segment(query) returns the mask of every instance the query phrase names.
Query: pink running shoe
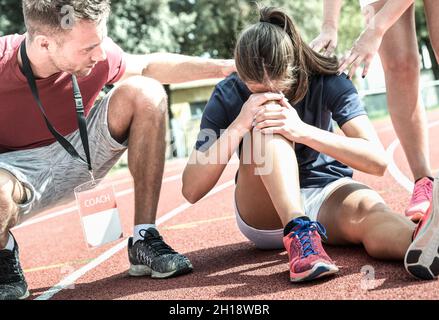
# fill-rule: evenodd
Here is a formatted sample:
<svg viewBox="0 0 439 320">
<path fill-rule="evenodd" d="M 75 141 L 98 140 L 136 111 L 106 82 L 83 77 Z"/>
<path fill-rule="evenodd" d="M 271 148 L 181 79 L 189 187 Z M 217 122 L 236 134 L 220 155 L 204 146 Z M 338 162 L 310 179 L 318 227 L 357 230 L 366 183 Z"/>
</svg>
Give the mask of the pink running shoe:
<svg viewBox="0 0 439 320">
<path fill-rule="evenodd" d="M 283 241 L 289 257 L 290 269 L 290 281 L 294 283 L 308 281 L 337 273 L 339 269 L 329 257 L 323 249 L 320 234 L 326 237 L 326 232 L 323 226 L 318 222 L 313 222 L 300 218 L 295 220 L 296 226 L 292 229 L 291 233 L 284 237 Z"/>
<path fill-rule="evenodd" d="M 432 202 L 433 186 L 433 182 L 429 178 L 425 177 L 417 182 L 415 185 L 412 197 L 409 205 L 405 212 L 406 216 L 410 218 L 413 222 L 419 222 L 423 216 L 427 214 Z"/>
<path fill-rule="evenodd" d="M 436 179 L 434 185 L 434 199 L 430 209 L 422 218 L 415 231 L 412 244 L 409 247 L 405 257 L 405 267 L 408 272 L 419 279 L 428 280 L 438 279 L 439 273 L 439 179 Z"/>
</svg>

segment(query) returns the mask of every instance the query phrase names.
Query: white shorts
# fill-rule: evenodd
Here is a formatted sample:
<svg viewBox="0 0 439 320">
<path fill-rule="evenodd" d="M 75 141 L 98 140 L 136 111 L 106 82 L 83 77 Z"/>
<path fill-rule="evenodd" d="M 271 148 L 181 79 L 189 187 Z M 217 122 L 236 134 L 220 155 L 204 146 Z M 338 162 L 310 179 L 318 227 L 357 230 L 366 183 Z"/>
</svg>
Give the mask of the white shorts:
<svg viewBox="0 0 439 320">
<path fill-rule="evenodd" d="M 265 250 L 281 249 L 284 248 L 283 241 L 284 234 L 284 229 L 272 230 L 259 230 L 252 227 L 245 223 L 241 217 L 237 209 L 236 200 L 234 200 L 235 210 L 238 227 L 243 235 L 252 242 L 253 242 L 258 249 Z M 311 221 L 319 221 L 318 217 L 319 211 L 322 205 L 330 196 L 335 190 L 344 185 L 349 184 L 354 182 L 354 180 L 350 178 L 342 178 L 329 184 L 322 188 L 309 188 L 301 189 L 301 195 L 304 206 L 306 216 L 310 218 Z"/>
<path fill-rule="evenodd" d="M 380 1 L 381 0 L 358 0 L 360 1 L 360 5 L 362 9 L 363 8 L 373 3 Z"/>
</svg>

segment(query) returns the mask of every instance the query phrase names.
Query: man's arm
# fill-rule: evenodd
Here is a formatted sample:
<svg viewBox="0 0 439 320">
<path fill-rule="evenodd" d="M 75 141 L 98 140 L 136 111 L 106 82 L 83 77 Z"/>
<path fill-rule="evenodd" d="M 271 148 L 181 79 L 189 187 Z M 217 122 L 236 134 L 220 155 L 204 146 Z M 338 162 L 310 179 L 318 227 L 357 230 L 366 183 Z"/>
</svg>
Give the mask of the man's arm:
<svg viewBox="0 0 439 320">
<path fill-rule="evenodd" d="M 121 80 L 134 75 L 141 75 L 155 79 L 164 84 L 172 84 L 212 78 L 223 78 L 236 71 L 234 60 L 208 59 L 168 53 L 153 53 L 155 54 L 139 55 L 125 54 L 126 64 L 126 70 L 124 75 Z"/>
</svg>

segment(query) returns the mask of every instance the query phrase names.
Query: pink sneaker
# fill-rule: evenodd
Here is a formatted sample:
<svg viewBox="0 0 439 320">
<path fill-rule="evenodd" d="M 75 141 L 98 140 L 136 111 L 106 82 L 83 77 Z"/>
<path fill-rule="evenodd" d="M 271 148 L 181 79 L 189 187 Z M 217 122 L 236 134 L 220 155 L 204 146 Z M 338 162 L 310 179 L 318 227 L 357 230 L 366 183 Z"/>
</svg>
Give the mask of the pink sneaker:
<svg viewBox="0 0 439 320">
<path fill-rule="evenodd" d="M 438 279 L 439 273 L 439 181 L 437 178 L 435 181 L 434 194 L 435 192 L 433 203 L 430 208 L 420 221 L 414 233 L 413 241 L 407 251 L 405 258 L 405 267 L 408 272 L 419 279 L 428 280 Z"/>
<path fill-rule="evenodd" d="M 326 253 L 322 246 L 321 238 L 320 234 L 326 237 L 326 232 L 323 226 L 318 222 L 313 222 L 306 220 L 296 219 L 297 225 L 292 229 L 291 233 L 284 237 L 283 241 L 288 254 L 290 267 L 290 281 L 294 283 L 308 281 L 334 274 L 338 272 L 338 268 Z"/>
<path fill-rule="evenodd" d="M 429 178 L 425 177 L 417 182 L 415 185 L 412 197 L 409 205 L 405 212 L 406 216 L 410 218 L 413 222 L 419 222 L 424 215 L 426 215 L 430 207 L 431 207 L 433 191 L 433 182 Z"/>
</svg>

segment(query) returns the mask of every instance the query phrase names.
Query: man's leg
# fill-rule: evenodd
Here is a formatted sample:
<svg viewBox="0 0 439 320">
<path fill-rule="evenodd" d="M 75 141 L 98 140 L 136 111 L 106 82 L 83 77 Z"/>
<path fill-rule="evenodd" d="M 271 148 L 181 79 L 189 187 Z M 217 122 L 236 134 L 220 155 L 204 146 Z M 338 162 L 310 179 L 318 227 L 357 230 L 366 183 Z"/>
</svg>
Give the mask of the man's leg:
<svg viewBox="0 0 439 320">
<path fill-rule="evenodd" d="M 395 130 L 403 148 L 412 172 L 414 181 L 419 182 L 414 190 L 412 199 L 406 212 L 415 222 L 427 211 L 431 201 L 432 183 L 427 177 L 432 177 L 429 155 L 430 155 L 426 112 L 419 99 L 420 66 L 414 14 L 414 5 L 412 5 L 385 35 L 379 52 L 383 65 L 386 80 L 388 107 Z M 376 11 L 380 10 L 386 1 L 381 1 L 373 5 Z"/>
<path fill-rule="evenodd" d="M 14 239 L 9 230 L 17 224 L 18 220 L 19 209 L 17 204 L 22 203 L 26 200 L 26 196 L 24 188 L 16 178 L 5 170 L 0 169 L 0 265 L 3 271 L 0 275 L 0 300 L 6 300 L 25 299 L 29 294 L 22 269 L 18 259 L 18 247 Z"/>
<path fill-rule="evenodd" d="M 279 243 L 283 239 L 283 243 L 288 253 L 290 264 L 290 280 L 293 282 L 308 281 L 338 272 L 338 269 L 327 255 L 322 247 L 317 222 L 311 221 L 305 215 L 301 198 L 297 160 L 293 144 L 281 136 L 276 135 L 262 139 L 254 139 L 252 145 L 252 154 L 265 155 L 265 162 L 256 164 L 253 158 L 250 164 L 244 164 L 242 155 L 235 195 L 239 217 L 238 224 L 241 218 L 245 226 L 240 226 L 241 230 L 247 230 L 246 236 L 257 245 L 267 236 L 267 230 L 283 229 L 283 233 L 279 234 Z M 253 132 L 253 138 L 260 133 Z"/>
<path fill-rule="evenodd" d="M 154 80 L 143 77 L 133 77 L 121 84 L 112 95 L 108 108 L 108 122 L 110 133 L 115 140 L 122 144 L 128 138 L 128 166 L 134 180 L 135 200 L 135 224 L 151 224 L 155 223 L 156 216 L 164 168 L 166 143 L 165 138 L 166 131 L 167 99 L 166 94 L 162 86 Z"/>
<path fill-rule="evenodd" d="M 18 218 L 19 209 L 17 204 L 21 203 L 25 201 L 26 196 L 24 188 L 20 182 L 11 174 L 4 170 L 0 169 L 0 249 L 5 247 L 9 238 L 9 230 L 18 224 Z"/>
<path fill-rule="evenodd" d="M 165 142 L 167 107 L 167 97 L 163 87 L 157 81 L 144 77 L 132 77 L 120 84 L 112 94 L 108 107 L 108 123 L 110 133 L 115 140 L 121 143 L 128 139 L 128 158 L 129 168 L 134 180 L 135 200 L 135 225 L 139 230 L 130 241 L 129 249 L 131 265 L 130 274 L 135 276 L 148 275 L 155 277 L 164 278 L 192 271 L 192 266 L 187 258 L 178 254 L 163 242 L 155 228 L 146 227 L 155 223 L 164 169 L 166 140 Z M 142 241 L 134 241 L 138 238 Z"/>
<path fill-rule="evenodd" d="M 391 259 L 402 260 L 404 257 L 411 242 L 416 225 L 401 215 L 393 212 L 389 209 L 377 192 L 369 188 L 362 184 L 353 182 L 354 183 L 344 185 L 335 190 L 331 195 L 323 204 L 319 212 L 318 219 L 326 228 L 328 236 L 328 244 L 336 245 L 359 244 L 363 244 L 368 254 L 375 258 L 384 259 Z"/>
</svg>

